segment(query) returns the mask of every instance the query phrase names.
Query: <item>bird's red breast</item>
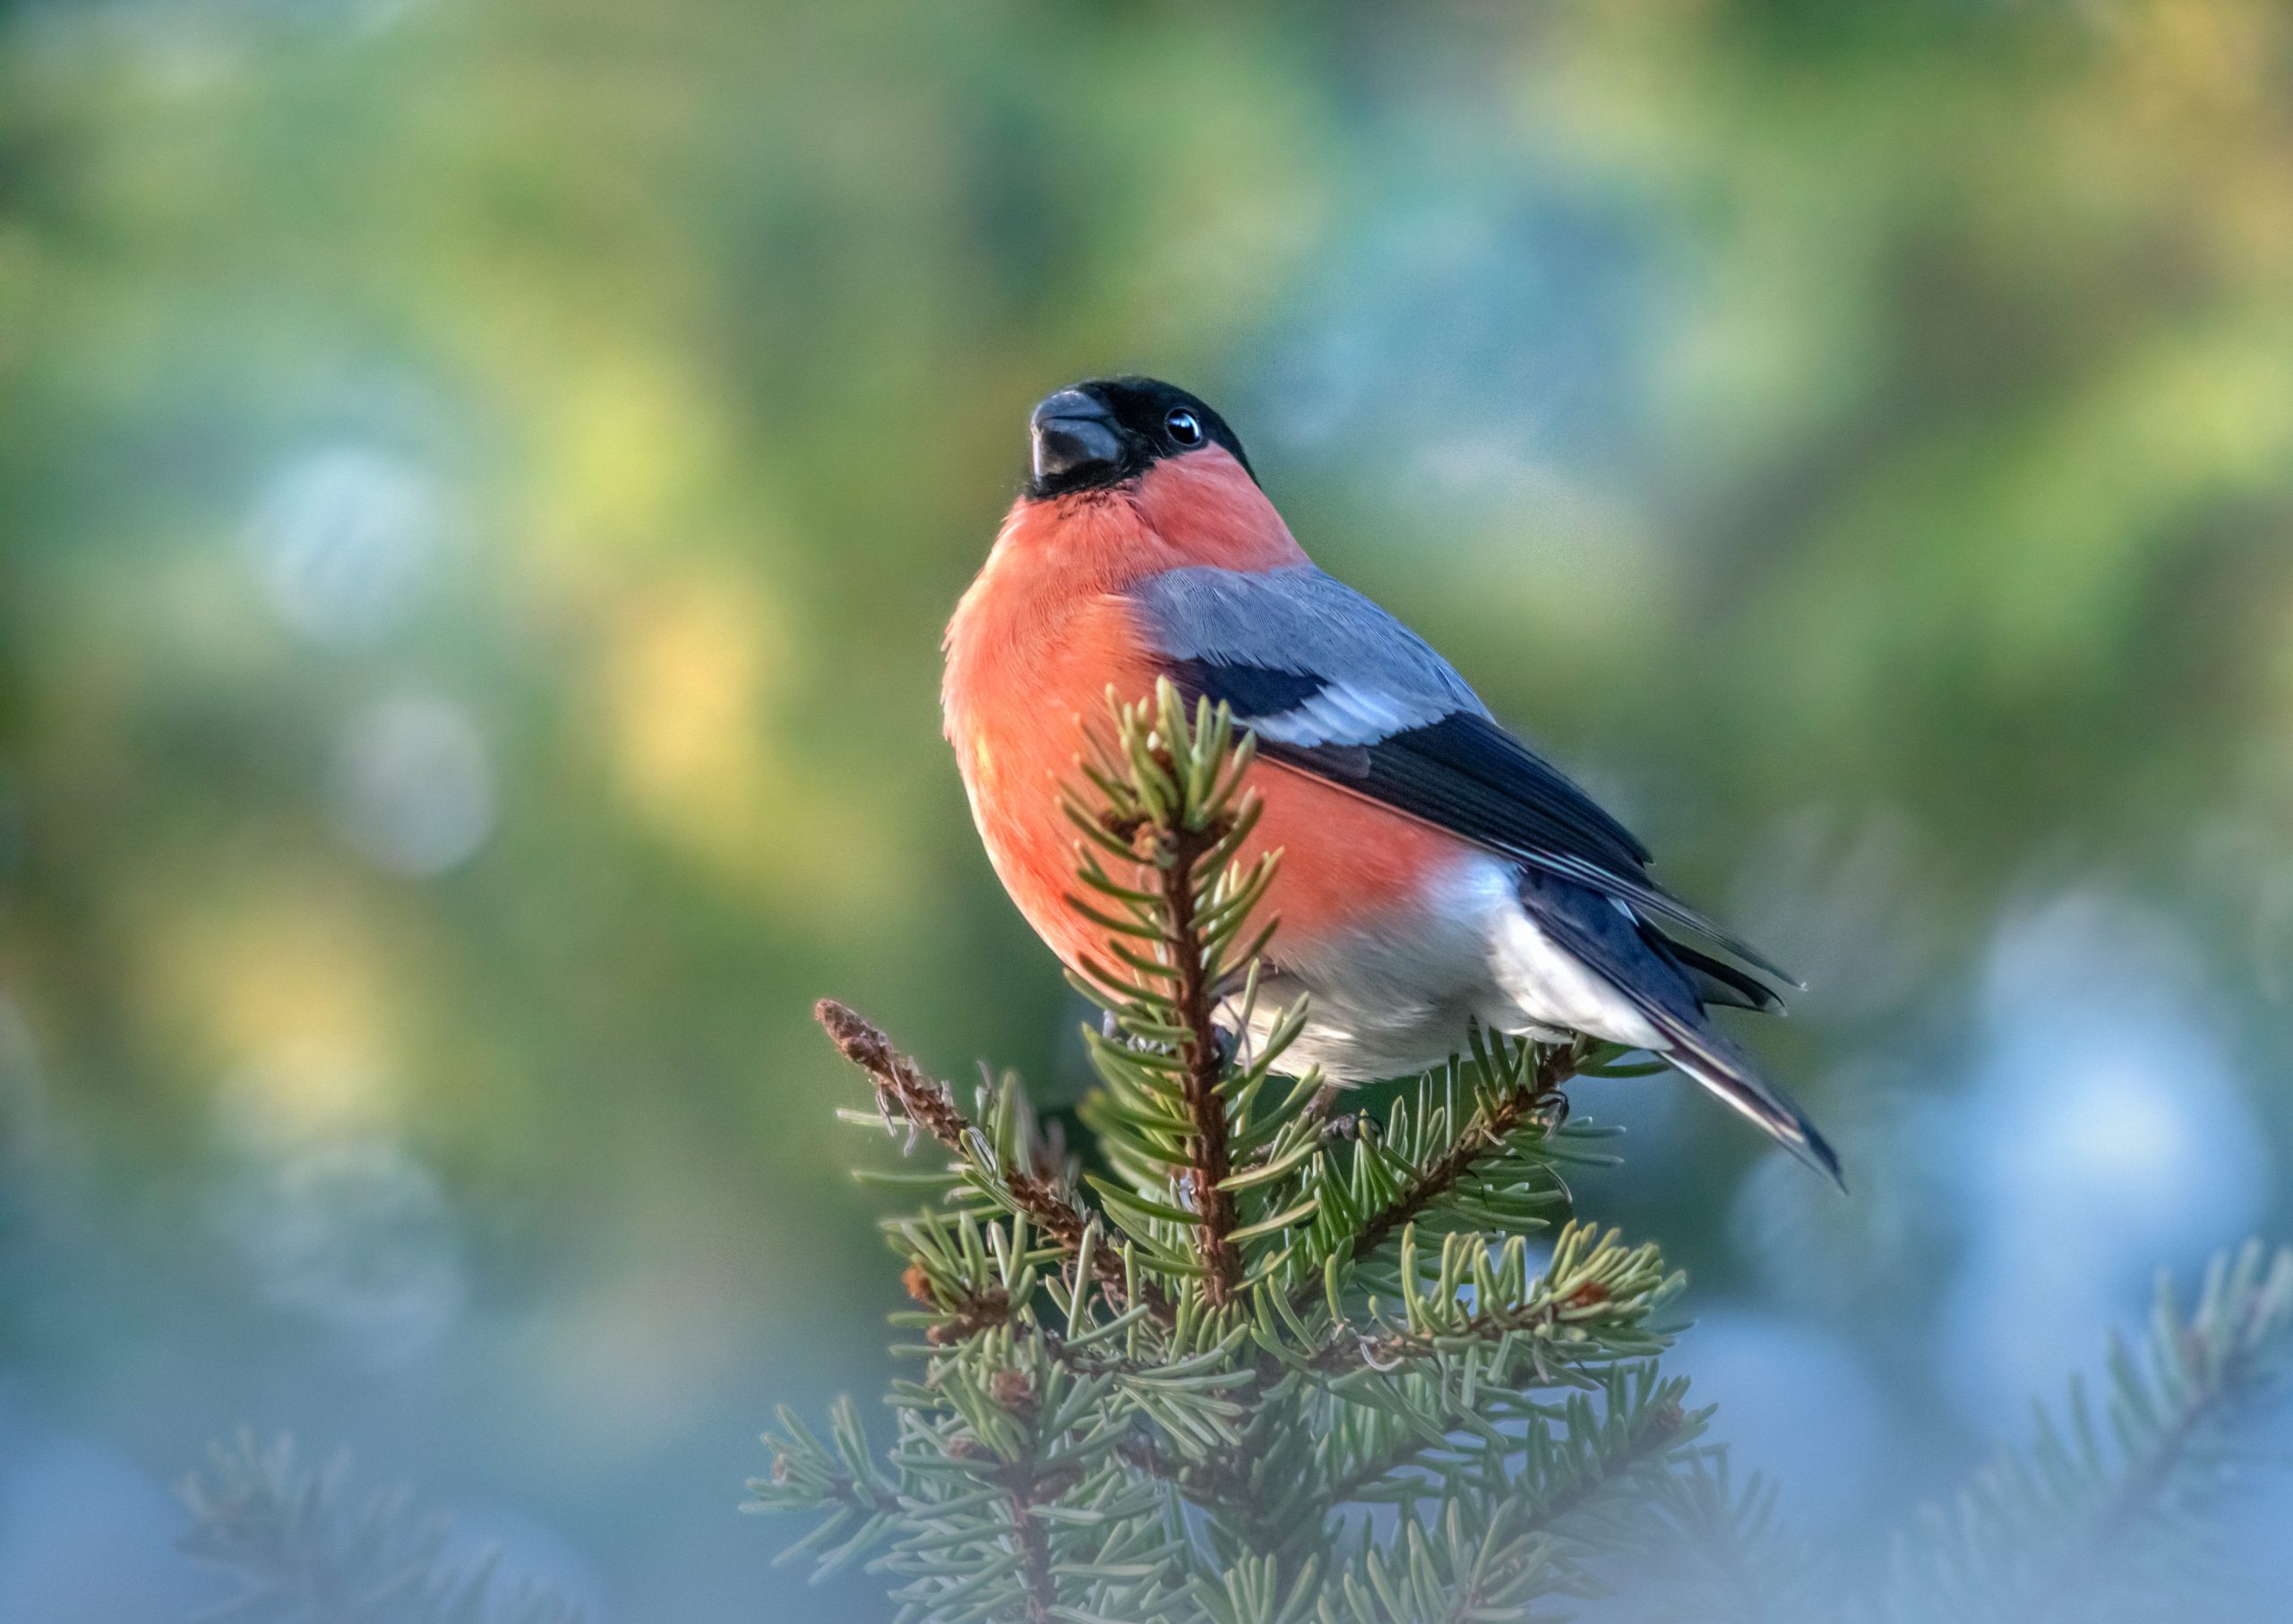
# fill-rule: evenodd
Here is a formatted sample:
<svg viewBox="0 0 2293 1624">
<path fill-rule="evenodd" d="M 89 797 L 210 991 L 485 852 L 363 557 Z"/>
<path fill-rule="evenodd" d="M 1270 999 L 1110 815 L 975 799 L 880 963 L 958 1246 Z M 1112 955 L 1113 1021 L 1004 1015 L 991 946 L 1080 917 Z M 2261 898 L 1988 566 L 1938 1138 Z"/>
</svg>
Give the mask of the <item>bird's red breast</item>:
<svg viewBox="0 0 2293 1624">
<path fill-rule="evenodd" d="M 1030 924 L 1069 966 L 1103 949 L 1102 933 L 1066 904 L 1075 888 L 1076 836 L 1060 809 L 1061 787 L 1075 778 L 1087 729 L 1106 726 L 1108 687 L 1127 701 L 1149 695 L 1164 665 L 1144 634 L 1122 589 L 1160 571 L 1198 564 L 1251 571 L 1308 562 L 1286 526 L 1240 462 L 1215 445 L 1156 463 L 1129 485 L 1016 503 L 947 630 L 942 715 L 983 838 L 997 873 Z M 1267 803 L 1250 853 L 1280 847 L 1284 855 L 1267 907 L 1282 922 L 1281 940 L 1297 946 L 1420 902 L 1430 874 L 1472 849 L 1456 838 L 1275 763 L 1256 765 L 1250 786 Z"/>
</svg>

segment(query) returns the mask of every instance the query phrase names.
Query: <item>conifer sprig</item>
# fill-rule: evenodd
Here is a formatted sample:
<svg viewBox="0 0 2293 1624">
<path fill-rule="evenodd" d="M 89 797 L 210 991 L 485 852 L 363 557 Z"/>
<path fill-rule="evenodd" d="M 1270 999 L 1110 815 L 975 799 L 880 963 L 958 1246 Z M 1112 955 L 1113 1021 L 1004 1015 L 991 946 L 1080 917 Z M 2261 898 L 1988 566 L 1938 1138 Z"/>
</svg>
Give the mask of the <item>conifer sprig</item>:
<svg viewBox="0 0 2293 1624">
<path fill-rule="evenodd" d="M 2211 1262 L 2193 1308 L 2183 1311 L 2168 1277 L 2160 1276 L 2148 1327 L 2138 1341 L 2111 1340 L 2108 1401 L 2098 1410 L 2076 1380 L 2059 1413 L 2037 1409 L 2037 1438 L 2028 1451 L 2003 1453 L 1948 1504 L 1929 1508 L 1896 1546 L 1890 1579 L 1866 1615 L 1890 1624 L 1923 1624 L 1945 1619 L 1992 1624 L 2203 1615 L 2203 1601 L 2229 1570 L 2206 1519 L 2268 1459 L 2254 1447 L 2255 1424 L 2293 1381 L 2293 1248 L 2266 1249 L 2256 1240 Z"/>
<path fill-rule="evenodd" d="M 1075 908 L 1106 934 L 1072 978 L 1105 1016 L 1083 1035 L 1102 1087 L 1082 1106 L 1095 1173 L 1042 1128 L 1016 1078 L 985 1082 L 968 1105 L 844 1005 L 819 1006 L 829 1035 L 872 1078 L 876 1110 L 845 1114 L 944 1154 L 940 1167 L 863 1174 L 931 1198 L 884 1224 L 915 1307 L 894 1316 L 919 1367 L 892 1386 L 889 1448 L 872 1446 L 855 1408 L 840 1402 L 824 1439 L 784 1412 L 757 1508 L 812 1510 L 820 1521 L 790 1552 L 829 1573 L 863 1560 L 889 1581 L 904 1624 L 1405 1624 L 1523 1619 L 1544 1597 L 1592 1594 L 1622 1568 L 1653 1617 L 1911 1623 L 2102 1616 L 2074 1580 L 2190 1549 L 2186 1535 L 2237 1456 L 2242 1422 L 2285 1379 L 2293 1345 L 2293 1253 L 2220 1264 L 2187 1318 L 2164 1294 L 2146 1343 L 2117 1357 L 2107 1425 L 2081 1401 L 1902 1543 L 1891 1585 L 1863 1597 L 1829 1582 L 1778 1520 L 1768 1486 L 1731 1481 L 1681 1382 L 1659 1368 L 1681 1280 L 1653 1248 L 1570 1216 L 1569 1169 L 1605 1160 L 1602 1131 L 1567 1114 L 1569 1079 L 1647 1070 L 1611 1048 L 1474 1035 L 1468 1052 L 1372 1109 L 1349 1113 L 1318 1077 L 1276 1074 L 1307 1018 L 1301 1001 L 1282 1004 L 1273 922 L 1258 918 L 1279 855 L 1250 853 L 1252 746 L 1222 709 L 1186 706 L 1166 683 L 1149 702 L 1118 708 L 1065 805 L 1078 838 Z"/>
<path fill-rule="evenodd" d="M 1584 1062 L 1589 1046 L 1582 1042 L 1535 1050 L 1524 1044 L 1515 1053 L 1528 1062 L 1523 1073 L 1507 1076 L 1484 1046 L 1478 1053 L 1484 1077 L 1503 1078 L 1477 1105 L 1473 1119 L 1448 1148 L 1408 1178 L 1387 1205 L 1364 1219 L 1353 1242 L 1353 1260 L 1364 1261 L 1397 1232 L 1416 1221 L 1507 1153 L 1513 1135 L 1525 1131 L 1542 1139 L 1566 1117 L 1567 1101 L 1560 1090 Z"/>
<path fill-rule="evenodd" d="M 911 1150 L 920 1134 L 929 1134 L 955 1157 L 947 1175 L 924 1175 L 926 1183 L 957 1184 L 1027 1219 L 1069 1259 L 1078 1260 L 1117 1302 L 1137 1300 L 1158 1319 L 1168 1321 L 1168 1301 L 1151 1285 L 1138 1288 L 1121 1255 L 1111 1248 L 1089 1245 L 1089 1221 L 1074 1193 L 1072 1172 L 1035 1132 L 1023 1095 L 1009 1082 L 981 1103 L 996 1133 L 984 1132 L 956 1104 L 949 1086 L 928 1075 L 875 1025 L 834 999 L 822 999 L 814 1015 L 841 1053 L 870 1075 L 876 1090 L 877 1118 L 895 1135 L 905 1131 Z M 909 1289 L 921 1302 L 934 1302 L 923 1285 L 958 1276 L 926 1269 L 910 1276 Z M 960 1316 L 977 1313 L 984 1299 L 960 1293 L 947 1306 Z"/>
<path fill-rule="evenodd" d="M 229 1443 L 213 1446 L 204 1469 L 186 1478 L 179 1491 L 193 1520 L 182 1547 L 192 1558 L 231 1575 L 236 1594 L 204 1616 L 237 1624 L 581 1624 L 580 1607 L 529 1579 L 502 1575 L 495 1549 L 456 1553 L 448 1519 L 417 1514 L 405 1490 L 381 1490 L 356 1498 L 348 1491 L 348 1458 L 339 1455 L 323 1466 L 308 1466 L 285 1435 L 265 1445 L 244 1431 Z"/>
<path fill-rule="evenodd" d="M 1542 1259 L 1528 1244 L 1567 1207 L 1566 1166 L 1596 1157 L 1597 1130 L 1567 1121 L 1560 1085 L 1595 1059 L 1587 1050 L 1490 1038 L 1386 1107 L 1335 1121 L 1319 1078 L 1276 1072 L 1307 1012 L 1269 997 L 1272 922 L 1258 917 L 1280 859 L 1246 849 L 1257 820 L 1252 747 L 1223 709 L 1187 705 L 1167 683 L 1147 703 L 1118 707 L 1065 805 L 1078 838 L 1074 907 L 1105 933 L 1073 978 L 1105 1016 L 1084 1038 L 1103 1087 L 1081 1108 L 1102 1172 L 1087 1175 L 1038 1124 L 1016 1078 L 985 1084 L 969 1108 L 848 1008 L 823 1001 L 821 1023 L 875 1086 L 875 1111 L 846 1114 L 946 1153 L 940 1169 L 868 1175 L 929 1190 L 932 1204 L 886 1224 L 915 1307 L 894 1319 L 922 1335 L 905 1349 L 923 1368 L 891 1391 L 897 1437 L 875 1457 L 847 1405 L 822 1440 L 786 1415 L 756 1504 L 822 1514 L 799 1551 L 829 1572 L 863 1559 L 892 1580 L 906 1620 L 1168 1624 L 1517 1618 L 1536 1596 L 1589 1584 L 1584 1563 L 1617 1494 L 1686 1456 L 1705 1421 L 1655 1369 L 1663 1310 L 1680 1284 L 1653 1250 L 1588 1225 L 1563 1224 Z M 1401 1520 L 1372 1535 L 1360 1508 L 1383 1506 Z"/>
<path fill-rule="evenodd" d="M 1699 1452 L 1686 1468 L 1652 1478 L 1640 1502 L 1621 1508 L 1616 1522 L 1618 1550 L 1628 1553 L 1636 1567 L 1636 1599 L 1644 1609 L 1635 1624 L 1820 1624 L 1844 1617 L 1836 1597 L 1836 1576 L 1778 1512 L 1779 1484 L 1759 1473 L 1740 1477 L 1731 1471 L 1727 1451 L 1715 1448 Z"/>
<path fill-rule="evenodd" d="M 1276 1175 L 1262 1164 L 1236 1176 L 1237 1148 L 1254 1148 L 1250 1106 L 1295 1031 L 1274 1033 L 1238 1084 L 1230 1076 L 1219 1011 L 1237 992 L 1243 1032 L 1256 1000 L 1251 968 L 1274 929 L 1271 921 L 1253 929 L 1252 912 L 1270 885 L 1279 857 L 1265 853 L 1246 867 L 1232 861 L 1258 821 L 1260 803 L 1244 790 L 1255 741 L 1233 742 L 1231 713 L 1201 701 L 1192 714 L 1167 683 L 1152 706 L 1116 707 L 1112 743 L 1093 735 L 1094 759 L 1082 763 L 1084 782 L 1064 798 L 1065 814 L 1085 837 L 1078 878 L 1089 897 L 1070 896 L 1069 904 L 1109 932 L 1104 953 L 1085 959 L 1077 984 L 1106 1010 L 1112 1032 L 1097 1035 L 1095 1058 L 1128 1108 L 1103 1103 L 1095 1127 L 1110 1139 L 1109 1159 L 1132 1174 L 1148 1201 L 1167 1184 L 1189 1218 L 1203 1298 L 1214 1310 L 1233 1303 L 1245 1280 L 1244 1239 L 1267 1233 L 1267 1222 L 1244 1226 L 1237 1190 Z M 1140 1210 L 1129 1193 L 1112 1198 Z"/>
</svg>

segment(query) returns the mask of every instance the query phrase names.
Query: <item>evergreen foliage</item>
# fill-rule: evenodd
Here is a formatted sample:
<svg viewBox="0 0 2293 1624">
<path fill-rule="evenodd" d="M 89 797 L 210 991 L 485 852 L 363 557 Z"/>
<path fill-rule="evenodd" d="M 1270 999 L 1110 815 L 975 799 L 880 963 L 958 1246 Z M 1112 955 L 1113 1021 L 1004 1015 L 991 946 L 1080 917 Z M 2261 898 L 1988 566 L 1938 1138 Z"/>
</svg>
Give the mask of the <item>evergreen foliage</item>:
<svg viewBox="0 0 2293 1624">
<path fill-rule="evenodd" d="M 2234 1565 L 2220 1549 L 2214 1518 L 2235 1487 L 2272 1456 L 2256 1444 L 2256 1424 L 2293 1374 L 2293 1249 L 2266 1250 L 2256 1241 L 2209 1266 L 2193 1310 L 2182 1311 L 2169 1279 L 2161 1277 L 2145 1335 L 2134 1345 L 2114 1339 L 2108 1362 L 2109 1396 L 2100 1413 L 2076 1381 L 2058 1415 L 2038 1410 L 2036 1439 L 2027 1452 L 2002 1454 L 1946 1505 L 1928 1508 L 1897 1546 L 1887 1585 L 1869 1614 L 1885 1624 L 1997 1624 L 2223 1616 L 2203 1603 Z"/>
<path fill-rule="evenodd" d="M 498 1553 L 488 1548 L 465 1558 L 450 1550 L 451 1525 L 443 1517 L 416 1515 L 404 1490 L 382 1490 L 355 1500 L 346 1491 L 347 1458 L 339 1456 L 318 1469 L 302 1464 L 290 1439 L 281 1437 L 266 1447 L 244 1432 L 234 1442 L 213 1448 L 207 1469 L 188 1478 L 180 1491 L 193 1520 L 183 1547 L 191 1556 L 231 1573 L 238 1594 L 203 1616 L 216 1624 L 582 1624 L 582 1610 L 529 1580 L 505 1581 L 498 1572 Z"/>
<path fill-rule="evenodd" d="M 1275 925 L 1255 916 L 1278 858 L 1236 861 L 1257 814 L 1243 783 L 1253 749 L 1222 709 L 1187 709 L 1167 683 L 1150 703 L 1112 708 L 1112 726 L 1066 805 L 1079 837 L 1076 907 L 1107 933 L 1075 983 L 1105 1014 L 1085 1035 L 1102 1087 L 1081 1110 L 1094 1141 L 1088 1164 L 1041 1127 L 1017 1078 L 987 1081 L 966 1105 L 862 1017 L 829 1000 L 816 1011 L 833 1041 L 873 1080 L 875 1111 L 844 1114 L 938 1153 L 937 1165 L 860 1175 L 929 1197 L 884 1225 L 915 1308 L 894 1317 L 916 1369 L 890 1392 L 895 1439 L 880 1455 L 848 1398 L 836 1405 L 825 1439 L 784 1408 L 751 1508 L 820 1514 L 786 1557 L 810 1557 L 822 1577 L 863 1561 L 890 1578 L 902 1624 L 1409 1624 L 1524 1619 L 1542 1599 L 1600 1596 L 1627 1571 L 1634 1619 L 1778 1620 L 2068 1618 L 2086 1584 L 2110 1573 L 2115 1598 L 2151 1594 L 2118 1569 L 2177 1576 L 2173 1556 L 2235 1465 L 2240 1428 L 2280 1379 L 2293 1335 L 2293 1253 L 2249 1250 L 2215 1267 L 2190 1318 L 2164 1292 L 2144 1348 L 2117 1356 L 2108 1442 L 2078 1397 L 2028 1457 L 2007 1457 L 1903 1538 L 1883 1580 L 1855 1587 L 1778 1522 L 1772 1484 L 1733 1478 L 1680 1380 L 1660 1371 L 1682 1280 L 1654 1249 L 1570 1216 L 1567 1169 L 1602 1157 L 1600 1130 L 1570 1119 L 1562 1087 L 1575 1077 L 1636 1072 L 1612 1047 L 1476 1037 L 1471 1054 L 1404 1088 L 1382 1110 L 1340 1115 L 1335 1090 L 1275 1072 L 1303 1010 L 1261 1008 L 1260 958 Z"/>
<path fill-rule="evenodd" d="M 1692 1453 L 1705 1420 L 1653 1364 L 1680 1281 L 1653 1248 L 1566 1219 L 1565 1169 L 1598 1156 L 1599 1131 L 1568 1119 L 1559 1084 L 1612 1058 L 1581 1046 L 1533 1046 L 1493 1035 L 1377 1114 L 1337 1118 L 1335 1093 L 1275 1070 L 1304 1012 L 1259 1009 L 1258 959 L 1273 925 L 1256 917 L 1276 858 L 1235 861 L 1258 812 L 1242 783 L 1252 752 L 1222 711 L 1188 709 L 1166 684 L 1151 704 L 1124 708 L 1068 806 L 1081 846 L 1076 906 L 1106 931 L 1106 949 L 1076 982 L 1107 1014 L 1086 1041 L 1103 1087 L 1085 1109 L 1102 1174 L 1042 1132 L 1015 1078 L 983 1087 L 968 1111 L 860 1017 L 831 1002 L 819 1011 L 832 1037 L 875 1081 L 877 1123 L 946 1153 L 942 1168 L 889 1177 L 932 1190 L 932 1204 L 887 1226 L 917 1307 L 901 1317 L 922 1369 L 893 1389 L 897 1441 L 880 1463 L 847 1404 L 824 1441 L 787 1413 L 756 1504 L 828 1514 L 800 1546 L 829 1572 L 870 1556 L 893 1578 L 907 1620 L 1357 1621 L 1520 1618 L 1538 1596 L 1587 1589 L 1615 1508 Z"/>
</svg>

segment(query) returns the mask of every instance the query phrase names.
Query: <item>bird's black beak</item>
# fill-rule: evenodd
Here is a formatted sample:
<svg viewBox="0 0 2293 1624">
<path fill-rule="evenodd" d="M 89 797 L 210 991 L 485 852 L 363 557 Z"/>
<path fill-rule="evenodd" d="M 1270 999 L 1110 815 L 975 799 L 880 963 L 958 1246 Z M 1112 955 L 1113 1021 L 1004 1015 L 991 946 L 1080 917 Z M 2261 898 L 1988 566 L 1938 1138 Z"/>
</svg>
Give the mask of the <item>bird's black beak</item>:
<svg viewBox="0 0 2293 1624">
<path fill-rule="evenodd" d="M 1048 397 L 1033 412 L 1031 423 L 1033 478 L 1039 488 L 1086 483 L 1091 473 L 1120 465 L 1124 454 L 1121 435 L 1111 413 L 1098 400 L 1082 391 L 1066 388 Z"/>
</svg>

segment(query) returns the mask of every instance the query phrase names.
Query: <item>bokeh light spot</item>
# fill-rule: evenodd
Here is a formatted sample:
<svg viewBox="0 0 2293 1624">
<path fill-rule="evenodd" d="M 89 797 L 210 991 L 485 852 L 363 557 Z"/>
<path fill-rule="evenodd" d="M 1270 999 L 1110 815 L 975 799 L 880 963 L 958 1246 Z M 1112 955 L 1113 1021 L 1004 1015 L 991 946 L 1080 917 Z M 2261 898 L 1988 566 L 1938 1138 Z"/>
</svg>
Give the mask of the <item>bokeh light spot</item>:
<svg viewBox="0 0 2293 1624">
<path fill-rule="evenodd" d="M 449 701 L 405 696 L 378 702 L 356 717 L 346 729 L 338 750 L 331 787 L 335 823 L 352 847 L 385 870 L 416 878 L 434 877 L 465 863 L 477 853 L 494 827 L 495 785 L 486 747 L 467 712 Z"/>
<path fill-rule="evenodd" d="M 439 551 L 444 522 L 443 499 L 434 483 L 415 466 L 390 452 L 356 443 L 330 445 L 302 454 L 279 472 L 260 498 L 249 537 L 253 558 L 270 606 L 288 629 L 318 646 L 343 649 L 371 647 L 399 624 L 410 608 Z"/>
</svg>

